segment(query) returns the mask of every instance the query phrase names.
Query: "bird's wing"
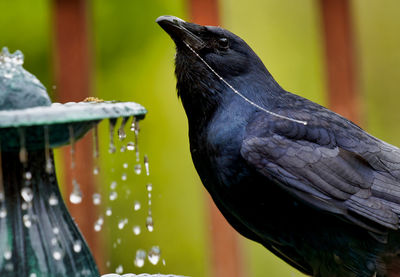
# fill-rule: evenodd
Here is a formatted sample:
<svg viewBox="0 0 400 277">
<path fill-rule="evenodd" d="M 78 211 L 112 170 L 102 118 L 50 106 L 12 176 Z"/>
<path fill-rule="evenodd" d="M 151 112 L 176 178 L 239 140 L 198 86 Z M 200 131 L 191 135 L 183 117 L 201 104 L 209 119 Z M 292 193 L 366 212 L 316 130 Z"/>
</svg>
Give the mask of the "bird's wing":
<svg viewBox="0 0 400 277">
<path fill-rule="evenodd" d="M 400 150 L 392 146 L 384 143 L 368 135 L 360 129 L 352 130 L 360 135 L 341 136 L 335 130 L 335 126 L 328 130 L 320 126 L 309 126 L 287 121 L 280 124 L 275 124 L 266 131 L 260 131 L 260 122 L 250 125 L 247 136 L 242 143 L 241 154 L 244 159 L 261 173 L 306 203 L 314 207 L 340 215 L 357 224 L 371 231 L 377 232 L 377 226 L 395 229 L 399 229 L 400 199 Z M 342 127 L 336 130 L 344 130 Z"/>
</svg>

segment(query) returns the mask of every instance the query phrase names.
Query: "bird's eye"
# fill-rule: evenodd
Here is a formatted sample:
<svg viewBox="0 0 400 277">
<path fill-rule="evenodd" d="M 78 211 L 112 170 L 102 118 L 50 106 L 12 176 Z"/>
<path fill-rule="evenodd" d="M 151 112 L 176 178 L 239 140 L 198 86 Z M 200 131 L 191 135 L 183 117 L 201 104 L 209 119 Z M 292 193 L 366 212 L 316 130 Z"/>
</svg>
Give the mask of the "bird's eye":
<svg viewBox="0 0 400 277">
<path fill-rule="evenodd" d="M 228 48 L 229 44 L 229 42 L 227 38 L 223 37 L 224 38 L 220 38 L 218 41 L 219 47 L 223 48 L 224 49 Z"/>
</svg>

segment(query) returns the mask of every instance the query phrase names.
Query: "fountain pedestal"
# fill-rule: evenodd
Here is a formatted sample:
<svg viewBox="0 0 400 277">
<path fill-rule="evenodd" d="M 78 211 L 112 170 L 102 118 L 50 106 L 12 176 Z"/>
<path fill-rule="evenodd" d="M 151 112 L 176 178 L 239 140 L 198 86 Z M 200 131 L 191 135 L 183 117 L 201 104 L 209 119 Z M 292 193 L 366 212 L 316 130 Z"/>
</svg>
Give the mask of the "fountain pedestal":
<svg viewBox="0 0 400 277">
<path fill-rule="evenodd" d="M 3 178 L 4 198 L 1 204 L 7 214 L 0 219 L 0 263 L 0 276 L 99 276 L 94 260 L 81 234 L 69 214 L 60 194 L 56 178 L 55 172 L 47 173 L 44 166 L 46 163 L 45 150 L 28 151 L 28 163 L 24 166 L 20 161 L 18 152 L 1 152 Z M 21 178 L 27 172 L 31 173 L 30 178 Z"/>
</svg>

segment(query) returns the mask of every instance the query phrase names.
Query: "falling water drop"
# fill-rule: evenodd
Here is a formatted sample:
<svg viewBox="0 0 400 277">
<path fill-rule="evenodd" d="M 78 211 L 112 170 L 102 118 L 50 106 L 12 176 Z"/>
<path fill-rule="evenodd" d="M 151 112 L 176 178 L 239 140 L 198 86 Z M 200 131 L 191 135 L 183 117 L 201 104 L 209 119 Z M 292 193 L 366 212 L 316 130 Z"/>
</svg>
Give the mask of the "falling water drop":
<svg viewBox="0 0 400 277">
<path fill-rule="evenodd" d="M 155 265 L 159 262 L 161 253 L 159 246 L 152 246 L 148 253 L 148 260 L 154 265 Z"/>
<path fill-rule="evenodd" d="M 125 152 L 126 148 L 126 146 L 125 145 L 121 145 L 120 150 L 121 153 Z"/>
<path fill-rule="evenodd" d="M 115 118 L 110 118 L 109 121 L 109 141 L 110 139 L 109 146 L 109 153 L 114 153 L 116 152 L 116 148 L 114 142 L 114 130 L 117 119 Z"/>
<path fill-rule="evenodd" d="M 136 164 L 134 167 L 134 172 L 138 175 L 142 174 L 141 173 L 141 165 L 140 164 Z"/>
<path fill-rule="evenodd" d="M 126 134 L 124 128 L 129 118 L 130 117 L 124 117 L 122 120 L 120 128 L 118 130 L 118 136 L 120 141 L 122 141 L 126 138 Z"/>
<path fill-rule="evenodd" d="M 82 248 L 82 242 L 80 240 L 76 240 L 73 245 L 73 248 L 74 252 L 78 253 L 81 252 Z"/>
<path fill-rule="evenodd" d="M 146 175 L 149 176 L 149 167 L 148 156 L 146 155 L 144 155 L 144 164 L 146 172 Z"/>
<path fill-rule="evenodd" d="M 28 203 L 32 201 L 34 196 L 32 189 L 29 187 L 25 187 L 21 189 L 21 195 L 25 202 L 29 202 Z"/>
<path fill-rule="evenodd" d="M 151 192 L 153 188 L 152 183 L 147 183 L 146 188 L 148 192 Z"/>
<path fill-rule="evenodd" d="M 72 181 L 73 185 L 73 189 L 69 197 L 69 199 L 72 204 L 78 204 L 82 202 L 82 192 L 79 185 L 75 179 Z"/>
<path fill-rule="evenodd" d="M 18 128 L 19 135 L 20 141 L 20 146 L 19 157 L 20 161 L 25 167 L 28 161 L 28 154 L 26 148 L 26 144 L 25 129 L 21 127 L 22 128 Z"/>
<path fill-rule="evenodd" d="M 121 176 L 121 180 L 126 181 L 127 179 L 127 174 L 125 173 L 124 172 Z"/>
<path fill-rule="evenodd" d="M 49 174 L 52 172 L 53 168 L 53 167 L 50 155 L 50 150 L 49 131 L 49 127 L 50 126 L 46 125 L 44 127 L 44 133 L 45 151 L 45 171 Z"/>
<path fill-rule="evenodd" d="M 112 209 L 109 207 L 107 207 L 106 210 L 106 214 L 107 216 L 111 216 L 112 214 Z"/>
<path fill-rule="evenodd" d="M 102 216 L 100 216 L 96 221 L 94 225 L 94 230 L 97 232 L 101 231 L 103 223 L 104 223 L 104 220 Z"/>
<path fill-rule="evenodd" d="M 136 117 L 134 117 L 132 118 L 131 131 L 134 131 L 135 135 L 135 140 L 134 144 L 136 153 L 136 161 L 139 162 L 139 148 L 138 141 L 140 129 L 139 124 L 139 122 Z"/>
<path fill-rule="evenodd" d="M 96 124 L 93 129 L 93 156 L 95 159 L 99 158 L 100 153 L 99 150 L 99 143 L 98 128 L 97 124 Z"/>
<path fill-rule="evenodd" d="M 12 257 L 12 251 L 11 253 L 10 249 L 6 249 L 3 255 L 3 256 L 5 260 L 10 260 Z"/>
<path fill-rule="evenodd" d="M 139 235 L 141 233 L 141 229 L 140 226 L 136 225 L 134 226 L 133 227 L 133 232 L 135 235 Z"/>
<path fill-rule="evenodd" d="M 52 254 L 54 259 L 58 261 L 62 259 L 64 255 L 64 251 L 59 247 L 55 247 L 53 250 Z"/>
<path fill-rule="evenodd" d="M 109 198 L 112 202 L 113 201 L 117 199 L 118 195 L 116 191 L 112 191 L 111 193 L 110 191 Z"/>
<path fill-rule="evenodd" d="M 165 259 L 162 259 L 162 262 L 163 266 L 166 266 L 166 263 Z"/>
<path fill-rule="evenodd" d="M 153 232 L 154 228 L 154 224 L 152 216 L 149 215 L 146 219 L 146 227 L 149 232 Z"/>
<path fill-rule="evenodd" d="M 53 192 L 52 192 L 48 200 L 50 206 L 54 206 L 58 205 L 59 201 L 58 203 L 58 199 L 55 193 Z"/>
<path fill-rule="evenodd" d="M 99 167 L 98 166 L 94 166 L 93 170 L 93 174 L 96 175 L 98 175 L 100 170 L 99 171 Z"/>
<path fill-rule="evenodd" d="M 127 150 L 130 151 L 134 151 L 135 150 L 135 146 L 134 142 L 128 142 L 126 146 Z"/>
<path fill-rule="evenodd" d="M 144 266 L 146 255 L 146 251 L 141 249 L 138 249 L 136 253 L 135 260 L 134 259 L 134 264 L 135 266 L 140 268 Z"/>
<path fill-rule="evenodd" d="M 71 161 L 70 168 L 73 170 L 75 167 L 75 143 L 74 130 L 72 124 L 68 125 L 69 132 L 70 148 Z"/>
<path fill-rule="evenodd" d="M 24 225 L 26 228 L 30 228 L 32 225 L 32 221 L 30 215 L 26 214 L 23 217 L 23 221 Z"/>
<path fill-rule="evenodd" d="M 141 206 L 141 203 L 139 201 L 135 201 L 134 204 L 134 210 L 136 211 L 140 210 Z"/>
<path fill-rule="evenodd" d="M 96 205 L 100 205 L 101 203 L 101 195 L 98 193 L 94 193 L 92 196 L 93 204 Z"/>
<path fill-rule="evenodd" d="M 123 168 L 127 169 L 128 167 L 128 163 L 123 163 Z"/>
<path fill-rule="evenodd" d="M 113 181 L 112 181 L 110 185 L 110 189 L 115 190 L 116 186 L 117 186 L 117 182 Z"/>
<path fill-rule="evenodd" d="M 26 171 L 24 174 L 25 181 L 26 180 L 31 180 L 32 178 L 32 173 L 30 171 Z"/>
<path fill-rule="evenodd" d="M 120 230 L 124 228 L 125 225 L 123 221 L 124 220 L 120 220 L 118 223 L 118 229 L 120 229 Z"/>
<path fill-rule="evenodd" d="M 58 227 L 54 227 L 53 229 L 53 233 L 56 235 L 60 234 L 59 233 L 59 228 Z"/>
<path fill-rule="evenodd" d="M 0 210 L 0 219 L 3 218 L 5 218 L 7 215 L 7 209 L 5 207 L 1 207 Z"/>
<path fill-rule="evenodd" d="M 123 272 L 123 267 L 124 266 L 120 265 L 116 268 L 115 272 L 118 274 L 122 274 Z"/>
<path fill-rule="evenodd" d="M 99 148 L 98 128 L 97 124 L 96 124 L 93 129 L 93 142 L 94 140 L 93 147 L 93 157 L 95 161 L 95 164 L 93 169 L 93 173 L 94 175 L 98 175 L 100 170 L 98 164 L 97 166 L 99 155 L 100 155 Z"/>
<path fill-rule="evenodd" d="M 21 205 L 21 209 L 23 210 L 27 210 L 29 207 L 28 203 L 27 202 L 23 202 Z"/>
</svg>

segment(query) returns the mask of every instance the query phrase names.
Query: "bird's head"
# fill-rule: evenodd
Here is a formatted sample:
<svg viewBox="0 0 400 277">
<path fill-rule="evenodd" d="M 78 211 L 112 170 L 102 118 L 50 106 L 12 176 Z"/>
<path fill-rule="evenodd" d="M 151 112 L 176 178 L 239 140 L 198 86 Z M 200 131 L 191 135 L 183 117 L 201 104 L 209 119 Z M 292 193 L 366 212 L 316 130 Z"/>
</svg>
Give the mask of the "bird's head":
<svg viewBox="0 0 400 277">
<path fill-rule="evenodd" d="M 246 42 L 236 35 L 220 27 L 212 26 L 204 26 L 188 22 L 173 16 L 161 16 L 156 21 L 169 35 L 175 43 L 176 47 L 176 70 L 178 95 L 181 96 L 184 106 L 198 106 L 204 104 L 208 107 L 219 102 L 220 97 L 227 94 L 233 95 L 232 90 L 218 77 L 221 77 L 238 90 L 242 89 L 250 83 L 254 84 L 253 90 L 256 83 L 261 83 L 265 81 L 274 82 L 269 73 L 259 58 L 247 44 Z M 250 93 L 251 89 L 247 88 L 245 93 Z"/>
</svg>

